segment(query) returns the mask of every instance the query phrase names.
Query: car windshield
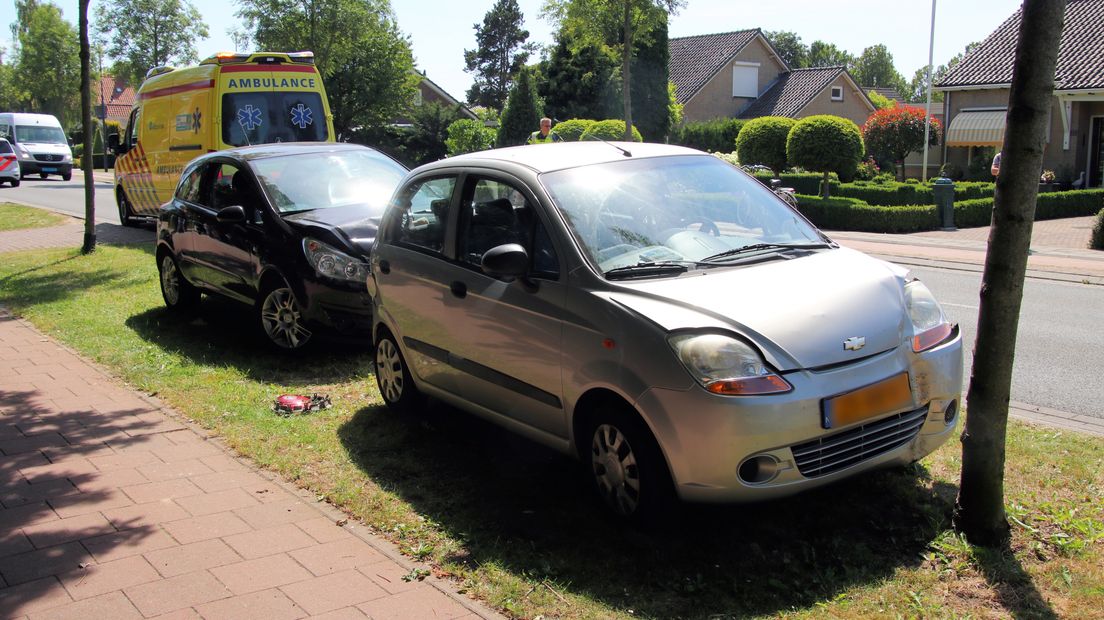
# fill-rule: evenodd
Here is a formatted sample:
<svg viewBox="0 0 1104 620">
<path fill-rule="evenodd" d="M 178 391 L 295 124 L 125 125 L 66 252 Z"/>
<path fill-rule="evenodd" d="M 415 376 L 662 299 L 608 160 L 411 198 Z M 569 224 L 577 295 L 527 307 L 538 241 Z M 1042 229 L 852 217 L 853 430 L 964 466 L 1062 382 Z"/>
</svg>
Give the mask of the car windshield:
<svg viewBox="0 0 1104 620">
<path fill-rule="evenodd" d="M 44 143 L 67 144 L 66 138 L 62 129 L 58 127 L 42 126 L 38 125 L 26 126 L 18 125 L 16 128 L 16 141 L 24 143 Z"/>
<path fill-rule="evenodd" d="M 621 161 L 562 170 L 542 175 L 542 180 L 560 211 L 565 215 L 573 234 L 598 269 L 610 276 L 638 266 L 652 265 L 648 275 L 677 274 L 680 270 L 655 270 L 655 264 L 726 264 L 758 252 L 778 252 L 793 247 L 821 246 L 826 242 L 819 232 L 757 181 L 727 163 L 708 155 L 685 155 Z"/>
<path fill-rule="evenodd" d="M 222 98 L 222 139 L 224 143 L 235 146 L 282 142 L 315 141 L 324 141 L 328 138 L 327 126 L 321 96 L 316 92 L 272 92 L 258 91 L 225 94 Z"/>
<path fill-rule="evenodd" d="M 378 152 L 366 149 L 357 149 L 334 152 L 306 153 L 253 160 L 251 164 L 276 209 L 283 214 L 357 204 L 368 205 L 375 214 L 382 213 L 396 187 L 407 171 L 401 165 Z"/>
</svg>

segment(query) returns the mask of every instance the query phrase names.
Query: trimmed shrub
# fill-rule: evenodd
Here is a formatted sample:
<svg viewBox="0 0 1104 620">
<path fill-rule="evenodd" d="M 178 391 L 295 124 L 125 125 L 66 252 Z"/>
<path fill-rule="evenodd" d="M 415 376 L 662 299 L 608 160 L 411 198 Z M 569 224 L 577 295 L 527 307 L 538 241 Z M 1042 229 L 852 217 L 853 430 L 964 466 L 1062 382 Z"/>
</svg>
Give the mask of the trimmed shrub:
<svg viewBox="0 0 1104 620">
<path fill-rule="evenodd" d="M 1090 242 L 1090 249 L 1104 250 L 1104 208 L 1096 215 L 1096 220 L 1094 225 Z"/>
<path fill-rule="evenodd" d="M 795 119 L 773 116 L 767 116 L 749 120 L 740 130 L 735 141 L 736 149 L 740 160 L 745 164 L 760 164 L 765 165 L 778 172 L 783 171 L 786 167 L 786 143 L 789 132 L 796 123 Z"/>
<path fill-rule="evenodd" d="M 778 176 L 782 182 L 782 186 L 794 188 L 795 192 L 801 194 L 815 195 L 821 193 L 821 186 L 823 179 L 822 174 L 812 173 L 784 173 Z M 837 179 L 831 178 L 829 180 L 830 189 L 834 194 L 841 185 Z"/>
<path fill-rule="evenodd" d="M 712 155 L 736 167 L 740 167 L 740 162 L 737 153 L 733 152 L 729 153 L 714 152 Z M 758 179 L 761 173 L 758 173 L 754 175 Z M 769 188 L 769 181 L 766 182 Z"/>
<path fill-rule="evenodd" d="M 610 141 L 619 141 L 623 140 L 625 129 L 625 123 L 623 120 L 611 119 L 601 121 L 597 121 L 581 135 L 580 141 L 600 139 Z M 643 138 L 635 126 L 632 128 L 633 136 L 634 142 L 643 142 Z"/>
<path fill-rule="evenodd" d="M 1098 213 L 1104 205 L 1104 189 L 1091 189 L 1039 194 L 1037 199 L 1035 217 L 1035 221 L 1094 215 Z M 955 202 L 955 225 L 961 227 L 990 226 L 994 201 L 992 197 Z"/>
<path fill-rule="evenodd" d="M 844 179 L 852 176 L 864 153 L 862 136 L 858 127 L 853 121 L 833 115 L 814 115 L 798 121 L 791 130 L 787 139 L 787 160 L 790 164 L 823 173 L 823 194 L 826 199 L 829 195 L 829 173 L 834 172 Z"/>
<path fill-rule="evenodd" d="M 596 121 L 588 119 L 570 119 L 557 123 L 551 130 L 565 141 L 579 141 L 581 137 Z"/>
<path fill-rule="evenodd" d="M 496 129 L 484 126 L 482 121 L 467 119 L 459 119 L 449 125 L 447 131 L 448 136 L 445 141 L 448 156 L 485 150 L 493 147 L 496 137 Z"/>
<path fill-rule="evenodd" d="M 798 210 L 820 228 L 827 230 L 837 230 L 892 233 L 904 233 L 931 230 L 938 227 L 939 222 L 935 206 L 919 205 L 900 207 L 872 206 L 858 199 L 842 197 L 828 198 L 798 194 Z"/>
<path fill-rule="evenodd" d="M 741 119 L 725 118 L 718 118 L 706 121 L 687 123 L 672 133 L 671 143 L 710 152 L 731 152 L 735 147 L 736 139 L 746 121 Z"/>
</svg>

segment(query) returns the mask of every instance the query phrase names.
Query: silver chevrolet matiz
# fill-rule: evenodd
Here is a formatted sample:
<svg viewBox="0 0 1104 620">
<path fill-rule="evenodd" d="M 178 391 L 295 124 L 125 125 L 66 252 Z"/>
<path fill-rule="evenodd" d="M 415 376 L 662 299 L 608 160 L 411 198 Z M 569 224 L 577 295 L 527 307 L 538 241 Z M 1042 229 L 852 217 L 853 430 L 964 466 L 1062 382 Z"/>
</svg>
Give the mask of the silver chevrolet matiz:
<svg viewBox="0 0 1104 620">
<path fill-rule="evenodd" d="M 654 516 L 675 499 L 702 502 L 752 501 L 789 495 L 882 467 L 906 465 L 932 452 L 951 436 L 957 422 L 962 381 L 962 339 L 926 286 L 900 267 L 839 246 L 750 176 L 720 159 L 686 148 L 652 144 L 588 142 L 508 148 L 453 157 L 417 168 L 406 177 L 385 213 L 371 257 L 368 289 L 373 301 L 376 376 L 383 399 L 390 407 L 407 410 L 429 395 L 584 460 L 598 492 L 616 515 L 631 519 Z"/>
</svg>

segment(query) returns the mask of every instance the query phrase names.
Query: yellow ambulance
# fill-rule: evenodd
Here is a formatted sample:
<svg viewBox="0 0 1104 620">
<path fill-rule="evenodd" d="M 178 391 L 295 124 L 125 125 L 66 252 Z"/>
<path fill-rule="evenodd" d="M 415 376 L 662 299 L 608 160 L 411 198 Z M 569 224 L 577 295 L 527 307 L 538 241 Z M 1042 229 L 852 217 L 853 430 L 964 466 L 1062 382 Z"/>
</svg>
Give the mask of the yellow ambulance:
<svg viewBox="0 0 1104 620">
<path fill-rule="evenodd" d="M 281 142 L 334 141 L 331 110 L 311 52 L 285 53 L 258 52 L 254 53 L 219 53 L 204 60 L 197 66 L 184 68 L 158 67 L 150 70 L 139 89 L 124 135 L 110 143 L 117 156 L 115 164 L 115 191 L 121 222 L 130 226 L 136 216 L 156 217 L 159 206 L 170 200 L 184 166 L 198 155 L 239 146 Z"/>
</svg>

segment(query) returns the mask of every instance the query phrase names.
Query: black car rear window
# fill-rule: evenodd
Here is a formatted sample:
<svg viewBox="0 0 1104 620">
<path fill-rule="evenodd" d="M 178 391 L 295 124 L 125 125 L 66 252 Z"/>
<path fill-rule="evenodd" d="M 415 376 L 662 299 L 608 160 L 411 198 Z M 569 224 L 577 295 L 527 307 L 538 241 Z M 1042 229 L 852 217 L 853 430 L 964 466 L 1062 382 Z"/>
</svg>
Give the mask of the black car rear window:
<svg viewBox="0 0 1104 620">
<path fill-rule="evenodd" d="M 13 149 L 7 141 L 0 141 L 0 153 L 12 153 Z"/>
<path fill-rule="evenodd" d="M 317 92 L 241 92 L 222 95 L 222 142 L 235 146 L 281 142 L 313 141 L 325 141 L 328 137 L 326 119 L 321 97 Z"/>
</svg>

